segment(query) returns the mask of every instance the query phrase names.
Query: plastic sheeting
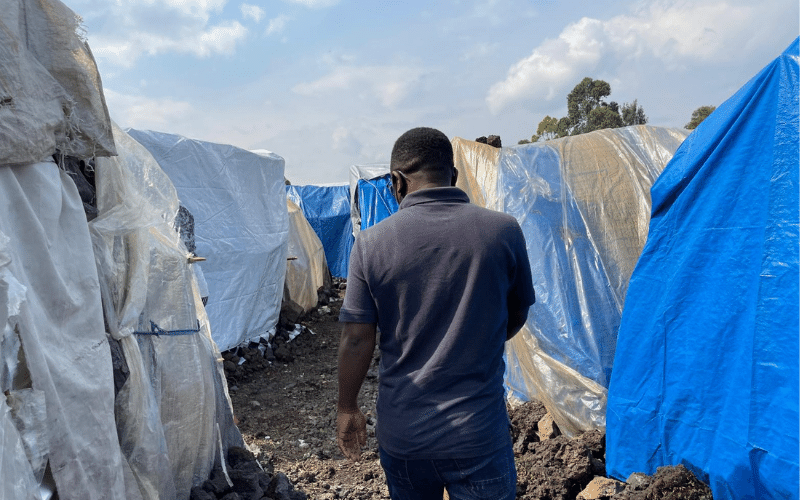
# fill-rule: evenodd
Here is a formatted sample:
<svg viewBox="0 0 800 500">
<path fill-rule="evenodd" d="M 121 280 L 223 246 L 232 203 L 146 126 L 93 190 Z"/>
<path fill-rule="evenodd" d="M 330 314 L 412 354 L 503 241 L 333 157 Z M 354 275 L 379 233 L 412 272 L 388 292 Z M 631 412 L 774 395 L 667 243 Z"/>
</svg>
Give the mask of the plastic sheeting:
<svg viewBox="0 0 800 500">
<path fill-rule="evenodd" d="M 325 283 L 325 279 L 328 273 L 323 246 L 310 224 L 305 218 L 302 211 L 292 200 L 287 198 L 286 202 L 289 218 L 289 235 L 288 252 L 289 258 L 286 271 L 286 287 L 289 293 L 289 298 L 307 311 L 317 306 L 318 300 L 317 290 Z"/>
<path fill-rule="evenodd" d="M 231 146 L 188 139 L 177 135 L 148 131 L 128 130 L 129 134 L 148 149 L 175 186 L 181 203 L 194 215 L 197 255 L 208 259 L 202 264 L 209 291 L 207 309 L 214 340 L 222 351 L 264 335 L 277 324 L 283 294 L 289 230 L 284 179 L 284 159 L 272 153 L 257 154 Z"/>
<path fill-rule="evenodd" d="M 59 0 L 0 0 L 0 48 L 0 73 L 3 77 L 0 81 L 0 164 L 29 164 L 44 160 L 59 150 L 63 153 L 83 158 L 115 154 L 110 122 L 102 90 L 101 80 L 93 57 L 88 45 L 82 38 L 77 16 Z"/>
<path fill-rule="evenodd" d="M 649 238 L 630 281 L 609 393 L 607 439 L 607 467 L 611 475 L 623 479 L 636 470 L 650 474 L 662 465 L 684 464 L 710 485 L 715 499 L 798 498 L 798 92 L 798 40 L 715 111 L 688 137 L 652 189 L 653 211 Z"/>
<path fill-rule="evenodd" d="M 351 217 L 354 237 L 360 231 L 364 222 L 362 220 L 362 211 L 370 212 L 370 208 L 366 207 L 362 208 L 359 198 L 359 181 L 368 181 L 388 175 L 390 167 L 388 163 L 375 163 L 377 164 L 357 165 L 350 166 L 350 197 Z M 371 201 L 377 203 L 380 201 L 380 197 L 372 196 Z M 376 221 L 372 221 L 369 225 L 373 225 Z M 392 202 L 385 200 L 387 204 Z M 384 185 L 388 186 L 384 180 Z"/>
<path fill-rule="evenodd" d="M 341 185 L 310 185 L 300 186 L 292 185 L 286 186 L 287 196 L 301 208 L 305 217 L 323 244 L 327 263 L 332 275 L 338 277 L 346 278 L 348 273 L 350 251 L 354 242 L 350 212 L 350 200 L 348 184 Z"/>
<path fill-rule="evenodd" d="M 549 409 L 562 431 L 568 434 L 604 427 L 607 387 L 615 350 L 616 336 L 629 277 L 646 237 L 650 206 L 649 187 L 685 137 L 686 131 L 644 126 L 608 129 L 573 137 L 501 149 L 457 138 L 453 142 L 460 187 L 467 189 L 473 202 L 514 215 L 525 234 L 537 297 L 524 329 L 506 345 L 506 385 L 512 398 L 541 400 Z"/>
<path fill-rule="evenodd" d="M 207 479 L 219 453 L 217 443 L 221 438 L 225 449 L 232 444 L 241 446 L 242 440 L 235 427 L 219 352 L 213 342 L 193 271 L 187 260 L 190 254 L 173 225 L 180 206 L 175 188 L 147 150 L 121 130 L 114 128 L 120 157 L 98 159 L 96 180 L 99 215 L 90 224 L 108 326 L 112 336 L 122 347 L 129 374 L 116 399 L 116 417 L 120 444 L 135 481 L 128 485 L 128 499 L 138 495 L 145 500 L 155 500 L 167 498 L 188 499 L 191 487 Z"/>
<path fill-rule="evenodd" d="M 6 251 L 0 250 L 3 309 L 7 309 L 10 321 L 0 323 L 3 330 L 9 324 L 18 335 L 24 360 L 11 367 L 4 361 L 5 384 L 11 382 L 12 390 L 8 403 L 22 423 L 20 437 L 35 466 L 46 453 L 61 499 L 126 499 L 124 468 L 114 417 L 114 392 L 110 351 L 104 327 L 96 267 L 82 202 L 73 181 L 53 163 L 39 163 L 25 166 L 0 167 L 0 232 L 8 237 Z M 19 447 L 8 440 L 8 419 L 3 417 L 0 423 L 4 428 L 3 463 L 15 462 Z M 18 294 L 8 295 L 9 274 L 24 288 L 24 299 Z M 36 415 L 42 408 L 42 395 L 46 412 L 45 430 Z M 3 334 L 3 361 L 12 340 Z M 4 480 L 0 490 L 7 487 Z"/>
<path fill-rule="evenodd" d="M 369 179 L 359 179 L 357 183 L 357 199 L 360 218 L 360 230 L 364 230 L 378 223 L 399 210 L 399 205 L 390 190 L 391 185 L 390 176 L 387 174 L 380 177 Z"/>
</svg>

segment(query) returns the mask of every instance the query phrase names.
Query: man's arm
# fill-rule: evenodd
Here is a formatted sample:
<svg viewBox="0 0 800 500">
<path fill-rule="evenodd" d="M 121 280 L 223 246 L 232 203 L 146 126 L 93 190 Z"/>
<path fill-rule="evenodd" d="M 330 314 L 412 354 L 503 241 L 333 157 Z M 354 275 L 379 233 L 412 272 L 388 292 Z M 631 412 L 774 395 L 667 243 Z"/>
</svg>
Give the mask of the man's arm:
<svg viewBox="0 0 800 500">
<path fill-rule="evenodd" d="M 339 392 L 337 406 L 337 442 L 342 452 L 352 460 L 359 460 L 362 446 L 366 445 L 366 419 L 359 409 L 357 402 L 359 391 L 370 365 L 376 342 L 376 323 L 345 323 L 340 339 L 338 354 L 338 374 Z"/>
<path fill-rule="evenodd" d="M 509 340 L 517 334 L 524 325 L 527 320 L 529 308 L 527 305 L 526 307 L 520 308 L 509 309 L 509 315 L 507 329 L 507 340 Z"/>
</svg>

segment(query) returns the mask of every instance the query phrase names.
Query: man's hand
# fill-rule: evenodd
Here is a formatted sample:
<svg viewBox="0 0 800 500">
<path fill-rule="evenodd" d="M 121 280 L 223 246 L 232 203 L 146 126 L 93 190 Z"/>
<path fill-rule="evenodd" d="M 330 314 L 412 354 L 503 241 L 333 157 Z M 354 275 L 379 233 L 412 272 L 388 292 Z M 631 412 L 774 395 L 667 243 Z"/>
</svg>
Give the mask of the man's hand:
<svg viewBox="0 0 800 500">
<path fill-rule="evenodd" d="M 352 412 L 344 412 L 340 410 L 337 413 L 336 430 L 337 444 L 344 455 L 349 459 L 355 461 L 359 461 L 361 454 L 361 447 L 365 446 L 367 440 L 366 423 L 366 419 L 364 415 L 359 409 Z"/>
</svg>

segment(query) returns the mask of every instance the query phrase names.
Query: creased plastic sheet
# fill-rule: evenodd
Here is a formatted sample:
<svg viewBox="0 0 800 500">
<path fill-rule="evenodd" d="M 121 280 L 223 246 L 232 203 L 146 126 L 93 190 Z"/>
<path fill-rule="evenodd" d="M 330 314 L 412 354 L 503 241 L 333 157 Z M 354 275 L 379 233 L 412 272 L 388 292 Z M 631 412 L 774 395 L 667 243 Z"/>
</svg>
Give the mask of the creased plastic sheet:
<svg viewBox="0 0 800 500">
<path fill-rule="evenodd" d="M 627 280 L 645 240 L 649 215 L 649 187 L 687 133 L 683 130 L 638 126 L 619 129 L 609 129 L 564 139 L 500 149 L 456 137 L 452 140 L 459 177 L 458 186 L 467 191 L 472 202 L 516 216 L 525 234 L 538 299 L 523 330 L 506 346 L 506 384 L 511 398 L 540 400 L 546 405 L 565 434 L 604 427 L 607 390 Z"/>
<path fill-rule="evenodd" d="M 32 461 L 20 432 L 20 428 L 9 407 L 6 394 L 11 395 L 13 389 L 22 386 L 19 379 L 27 379 L 27 366 L 18 371 L 21 345 L 19 337 L 14 327 L 21 303 L 24 301 L 26 290 L 7 269 L 11 259 L 8 247 L 9 239 L 0 231 L 0 395 L 0 462 L 0 500 L 39 500 L 39 484 L 41 477 L 37 478 Z M 46 448 L 49 444 L 46 435 L 38 435 L 38 441 L 32 440 L 33 446 L 41 450 L 46 460 Z M 38 411 L 44 414 L 46 420 L 46 408 L 43 400 Z M 47 431 L 46 423 L 42 431 Z"/>
<path fill-rule="evenodd" d="M 346 183 L 339 185 L 286 185 L 287 196 L 301 208 L 307 220 L 321 241 L 325 250 L 326 260 L 330 271 L 333 276 L 346 278 L 348 272 L 350 252 L 354 241 L 350 211 L 350 202 L 349 187 Z"/>
<path fill-rule="evenodd" d="M 150 131 L 129 130 L 130 135 L 150 152 L 177 189 L 180 202 L 194 215 L 197 255 L 207 259 L 203 264 L 203 272 L 208 285 L 209 297 L 206 309 L 210 320 L 213 337 L 220 349 L 225 350 L 265 334 L 277 324 L 283 294 L 289 230 L 284 179 L 284 159 L 272 153 L 256 154 L 236 147 L 194 140 L 175 135 Z"/>
<path fill-rule="evenodd" d="M 798 498 L 798 403 L 798 321 L 799 232 L 798 227 L 798 39 L 791 46 L 720 106 L 691 133 L 652 188 L 653 207 L 649 238 L 630 280 L 609 390 L 607 438 L 607 465 L 610 475 L 622 479 L 635 471 L 653 474 L 659 466 L 683 464 L 710 485 L 715 500 Z"/>
<path fill-rule="evenodd" d="M 307 311 L 317 306 L 318 298 L 317 289 L 322 286 L 328 273 L 323 246 L 313 229 L 305 218 L 302 211 L 293 201 L 287 198 L 287 207 L 289 218 L 289 239 L 287 268 L 286 273 L 286 283 L 290 299 Z"/>
<path fill-rule="evenodd" d="M 82 202 L 72 180 L 53 163 L 39 163 L 26 166 L 0 168 L 0 231 L 8 237 L 8 270 L 27 291 L 14 320 L 24 353 L 25 362 L 17 366 L 17 374 L 25 367 L 30 375 L 31 389 L 44 393 L 48 442 L 44 445 L 61 499 L 126 499 L 123 466 L 114 419 L 114 393 L 110 352 L 105 330 L 96 269 Z M 26 420 L 34 424 L 35 418 Z"/>
<path fill-rule="evenodd" d="M 359 198 L 358 189 L 359 181 L 367 181 L 378 178 L 389 174 L 390 166 L 388 163 L 374 163 L 376 164 L 354 165 L 350 166 L 350 199 L 352 227 L 354 237 L 361 229 L 363 224 L 362 215 L 362 210 L 369 210 L 369 207 L 361 207 L 359 203 Z M 378 201 L 378 198 L 373 198 L 374 203 Z"/>
<path fill-rule="evenodd" d="M 100 76 L 90 49 L 81 36 L 77 16 L 59 0 L 0 0 L 0 73 L 3 77 L 0 81 L 0 164 L 30 164 L 47 158 L 58 149 L 63 153 L 83 158 L 106 156 L 115 152 Z"/>
<path fill-rule="evenodd" d="M 219 454 L 217 443 L 222 436 L 224 449 L 233 444 L 241 446 L 242 440 L 232 421 L 232 412 L 218 349 L 211 338 L 208 320 L 203 308 L 194 274 L 187 259 L 189 254 L 173 224 L 179 205 L 176 191 L 169 179 L 146 149 L 115 126 L 114 133 L 120 157 L 99 159 L 96 177 L 99 216 L 90 223 L 108 323 L 112 336 L 121 344 L 129 372 L 128 378 L 117 396 L 116 411 L 120 445 L 137 483 L 128 486 L 130 495 L 137 493 L 145 500 L 171 498 L 188 499 L 190 488 L 206 480 Z M 224 435 L 218 437 L 218 424 Z M 150 335 L 155 330 L 162 334 Z"/>
</svg>

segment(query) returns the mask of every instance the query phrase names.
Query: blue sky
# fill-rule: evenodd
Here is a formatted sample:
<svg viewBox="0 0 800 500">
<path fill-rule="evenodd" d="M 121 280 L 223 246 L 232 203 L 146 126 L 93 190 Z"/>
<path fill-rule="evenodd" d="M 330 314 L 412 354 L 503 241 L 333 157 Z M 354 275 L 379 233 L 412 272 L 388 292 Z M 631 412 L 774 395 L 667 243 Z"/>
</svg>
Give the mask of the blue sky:
<svg viewBox="0 0 800 500">
<path fill-rule="evenodd" d="M 65 0 L 82 19 L 101 74 L 110 115 L 120 126 L 162 131 L 249 149 L 268 149 L 286 159 L 286 176 L 295 184 L 346 182 L 350 165 L 388 161 L 394 139 L 416 125 L 437 127 L 448 135 L 471 139 L 490 134 L 500 135 L 505 146 L 531 136 L 544 115 L 565 116 L 567 94 L 585 76 L 610 82 L 613 100 L 623 104 L 638 99 L 652 125 L 678 127 L 688 123 L 693 110 L 702 105 L 719 105 L 789 45 L 800 30 L 798 0 L 749 1 L 731 0 L 631 0 L 600 2 L 540 0 L 453 0 L 433 2 L 380 0 L 271 0 L 266 2 L 214 0 Z"/>
</svg>

